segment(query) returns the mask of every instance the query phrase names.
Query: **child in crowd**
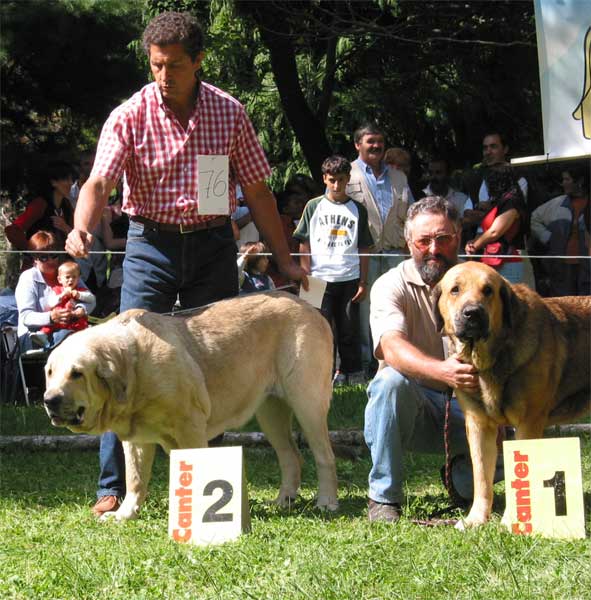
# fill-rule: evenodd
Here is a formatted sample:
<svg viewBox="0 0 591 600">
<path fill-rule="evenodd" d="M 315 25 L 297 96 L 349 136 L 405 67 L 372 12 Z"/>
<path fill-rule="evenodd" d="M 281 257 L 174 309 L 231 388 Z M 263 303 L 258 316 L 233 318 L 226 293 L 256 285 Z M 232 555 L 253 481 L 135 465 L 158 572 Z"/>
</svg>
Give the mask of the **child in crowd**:
<svg viewBox="0 0 591 600">
<path fill-rule="evenodd" d="M 57 275 L 58 285 L 54 286 L 48 303 L 50 310 L 56 307 L 73 309 L 80 307 L 85 308 L 86 314 L 74 321 L 64 324 L 52 323 L 51 325 L 42 327 L 39 331 L 32 335 L 36 344 L 44 346 L 48 344 L 49 335 L 58 329 L 66 329 L 77 331 L 88 328 L 88 309 L 95 306 L 95 296 L 85 287 L 80 284 L 80 267 L 75 261 L 66 261 L 59 266 Z"/>
<path fill-rule="evenodd" d="M 322 170 L 326 193 L 309 201 L 305 208 L 301 219 L 293 235 L 300 241 L 299 252 L 308 255 L 300 257 L 301 266 L 311 275 L 328 282 L 322 303 L 321 312 L 332 326 L 334 320 L 335 337 L 340 359 L 339 370 L 335 371 L 334 385 L 363 383 L 359 327 L 359 304 L 367 295 L 367 280 L 368 256 L 364 256 L 373 244 L 369 229 L 367 211 L 364 206 L 348 197 L 345 190 L 350 178 L 351 166 L 348 160 L 340 156 L 332 156 L 323 161 Z"/>
<path fill-rule="evenodd" d="M 238 260 L 239 280 L 241 293 L 246 293 L 276 289 L 273 280 L 266 273 L 269 266 L 269 257 L 260 254 L 269 253 L 269 251 L 263 242 L 248 242 L 241 246 Z"/>
</svg>

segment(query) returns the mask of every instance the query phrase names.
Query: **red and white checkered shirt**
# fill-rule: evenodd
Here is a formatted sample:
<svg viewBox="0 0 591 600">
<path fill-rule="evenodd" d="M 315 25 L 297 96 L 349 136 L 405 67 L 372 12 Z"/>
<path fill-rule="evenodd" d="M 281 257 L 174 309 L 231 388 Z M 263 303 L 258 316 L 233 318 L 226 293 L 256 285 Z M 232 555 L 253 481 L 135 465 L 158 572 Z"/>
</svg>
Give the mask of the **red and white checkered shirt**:
<svg viewBox="0 0 591 600">
<path fill-rule="evenodd" d="M 130 215 L 140 215 L 158 222 L 187 225 L 216 218 L 215 215 L 198 216 L 198 155 L 228 155 L 230 178 L 229 186 L 230 213 L 236 209 L 235 189 L 238 182 L 242 187 L 265 180 L 272 173 L 253 127 L 243 107 L 236 99 L 214 86 L 201 82 L 198 99 L 185 131 L 173 113 L 164 103 L 157 85 L 153 83 L 147 85 L 111 113 L 102 130 L 93 167 L 92 174 L 118 180 L 125 171 L 123 210 Z"/>
</svg>

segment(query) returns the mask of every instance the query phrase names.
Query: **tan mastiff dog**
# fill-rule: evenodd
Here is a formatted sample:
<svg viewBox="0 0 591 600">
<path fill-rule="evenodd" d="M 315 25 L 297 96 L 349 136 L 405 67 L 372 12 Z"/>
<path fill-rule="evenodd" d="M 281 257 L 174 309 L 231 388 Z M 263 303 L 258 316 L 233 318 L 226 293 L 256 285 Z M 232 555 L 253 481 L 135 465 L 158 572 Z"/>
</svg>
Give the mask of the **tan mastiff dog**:
<svg viewBox="0 0 591 600">
<path fill-rule="evenodd" d="M 472 394 L 457 389 L 457 398 L 464 412 L 474 476 L 474 502 L 462 526 L 475 526 L 485 523 L 490 517 L 493 499 L 493 480 L 497 450 L 496 442 L 498 425 L 515 426 L 517 439 L 541 438 L 546 425 L 570 421 L 590 411 L 591 297 L 542 298 L 522 284 L 512 286 L 491 267 L 477 262 L 468 262 L 457 265 L 448 271 L 434 291 L 435 313 L 439 329 L 450 338 L 451 350 L 459 359 L 476 367 L 479 373 L 480 393 Z"/>
<path fill-rule="evenodd" d="M 70 336 L 51 353 L 46 368 L 45 408 L 54 425 L 67 427 L 75 432 L 98 433 L 113 431 L 124 441 L 127 494 L 121 506 L 114 514 L 117 521 L 135 518 L 146 495 L 157 443 L 168 452 L 172 449 L 206 447 L 209 440 L 228 429 L 241 426 L 255 414 L 261 427 L 277 454 L 282 474 L 281 487 L 276 501 L 283 506 L 296 496 L 300 483 L 301 458 L 291 435 L 291 420 L 295 413 L 315 458 L 319 483 L 317 505 L 332 510 L 337 509 L 337 483 L 334 457 L 328 436 L 327 419 L 332 392 L 331 378 L 333 342 L 330 327 L 316 309 L 288 293 L 252 295 L 220 302 L 200 310 L 188 318 L 164 316 L 140 310 L 130 310 L 105 323 Z"/>
</svg>

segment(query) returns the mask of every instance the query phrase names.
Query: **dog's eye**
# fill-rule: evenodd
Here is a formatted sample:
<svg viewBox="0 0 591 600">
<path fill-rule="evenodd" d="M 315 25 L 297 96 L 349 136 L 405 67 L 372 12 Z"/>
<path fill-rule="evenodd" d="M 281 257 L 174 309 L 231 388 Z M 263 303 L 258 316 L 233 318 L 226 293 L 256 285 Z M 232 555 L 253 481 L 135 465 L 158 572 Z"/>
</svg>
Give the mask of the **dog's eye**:
<svg viewBox="0 0 591 600">
<path fill-rule="evenodd" d="M 452 287 L 450 291 L 451 294 L 453 295 L 457 295 L 459 292 L 459 286 L 455 285 L 457 286 Z"/>
<path fill-rule="evenodd" d="M 491 286 L 487 285 L 483 287 L 483 294 L 486 296 L 490 296 L 493 294 L 493 290 Z"/>
<path fill-rule="evenodd" d="M 82 377 L 83 377 L 83 372 L 79 370 L 73 369 L 72 368 L 71 374 L 71 378 L 74 379 L 78 379 Z"/>
</svg>

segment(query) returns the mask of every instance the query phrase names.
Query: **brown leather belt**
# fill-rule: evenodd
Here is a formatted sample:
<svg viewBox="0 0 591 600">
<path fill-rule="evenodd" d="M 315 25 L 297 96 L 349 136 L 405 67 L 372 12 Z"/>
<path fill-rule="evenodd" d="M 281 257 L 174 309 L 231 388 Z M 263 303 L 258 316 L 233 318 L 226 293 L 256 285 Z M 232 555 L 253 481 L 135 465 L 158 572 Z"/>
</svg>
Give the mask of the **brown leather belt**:
<svg viewBox="0 0 591 600">
<path fill-rule="evenodd" d="M 176 224 L 160 223 L 139 215 L 130 216 L 130 220 L 143 224 L 146 229 L 158 232 L 170 232 L 174 233 L 185 234 L 221 227 L 228 224 L 230 220 L 228 216 L 219 216 L 209 220 L 190 224 Z"/>
</svg>

